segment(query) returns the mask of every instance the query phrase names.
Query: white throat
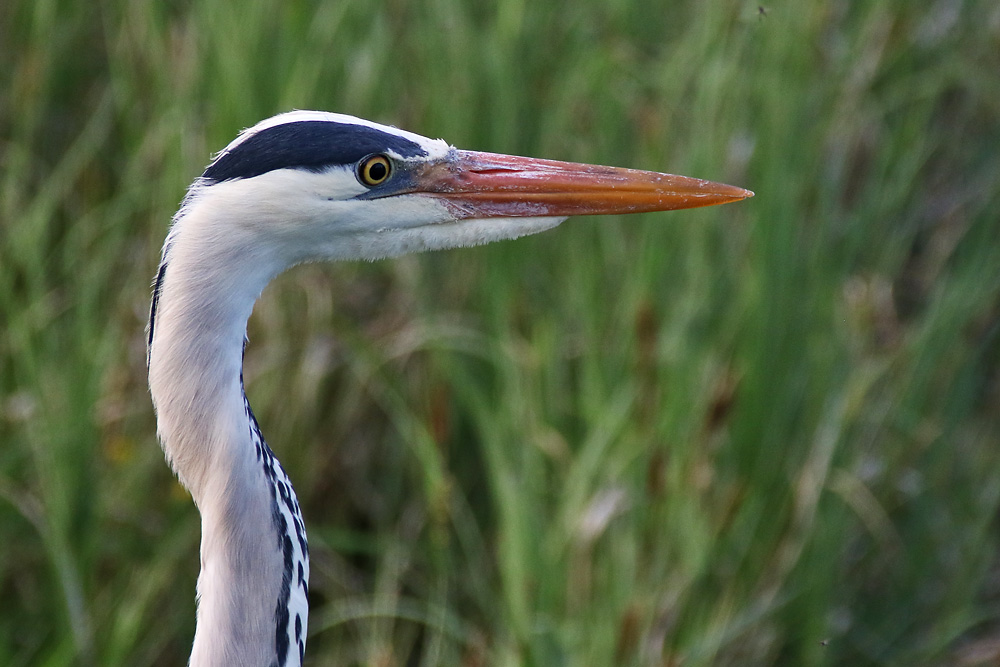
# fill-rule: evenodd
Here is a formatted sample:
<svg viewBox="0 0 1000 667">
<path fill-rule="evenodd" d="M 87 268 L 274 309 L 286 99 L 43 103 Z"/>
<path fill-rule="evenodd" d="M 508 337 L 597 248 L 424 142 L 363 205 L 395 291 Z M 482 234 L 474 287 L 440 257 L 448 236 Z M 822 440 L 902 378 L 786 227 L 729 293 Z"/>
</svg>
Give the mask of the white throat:
<svg viewBox="0 0 1000 667">
<path fill-rule="evenodd" d="M 169 237 L 159 284 L 149 352 L 150 388 L 158 419 L 158 431 L 167 459 L 191 494 L 202 516 L 201 570 L 198 587 L 198 621 L 190 665 L 299 665 L 304 648 L 307 619 L 308 559 L 304 528 L 292 485 L 259 434 L 243 392 L 241 372 L 246 323 L 259 292 L 282 267 L 275 257 L 254 252 L 251 241 L 236 230 L 227 234 L 202 218 L 203 210 L 195 205 L 178 217 Z"/>
</svg>

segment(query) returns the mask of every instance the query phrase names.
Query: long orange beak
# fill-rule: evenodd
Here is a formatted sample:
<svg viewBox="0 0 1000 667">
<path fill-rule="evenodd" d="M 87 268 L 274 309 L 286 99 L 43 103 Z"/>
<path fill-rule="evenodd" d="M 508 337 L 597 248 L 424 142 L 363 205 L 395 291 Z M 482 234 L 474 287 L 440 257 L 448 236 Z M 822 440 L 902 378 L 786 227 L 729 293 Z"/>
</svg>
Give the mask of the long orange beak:
<svg viewBox="0 0 1000 667">
<path fill-rule="evenodd" d="M 728 203 L 752 197 L 755 193 L 742 188 L 684 176 L 614 167 L 574 163 L 472 151 L 455 150 L 446 160 L 430 164 L 414 176 L 416 190 L 442 199 L 457 218 L 560 216 L 636 213 L 700 207 Z"/>
</svg>

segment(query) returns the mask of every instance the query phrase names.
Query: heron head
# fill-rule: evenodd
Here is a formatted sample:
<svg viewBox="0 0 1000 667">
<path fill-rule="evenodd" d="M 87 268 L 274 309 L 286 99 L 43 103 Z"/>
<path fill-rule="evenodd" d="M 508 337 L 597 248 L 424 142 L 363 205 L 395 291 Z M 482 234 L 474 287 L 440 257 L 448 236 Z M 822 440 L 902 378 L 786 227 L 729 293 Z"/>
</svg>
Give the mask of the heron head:
<svg viewBox="0 0 1000 667">
<path fill-rule="evenodd" d="M 178 217 L 195 206 L 212 208 L 211 220 L 226 226 L 216 234 L 263 244 L 281 253 L 283 264 L 326 259 L 374 259 L 418 251 L 480 244 L 523 236 L 553 227 L 571 215 L 626 213 L 705 206 L 743 199 L 753 193 L 736 187 L 675 175 L 461 150 L 444 142 L 350 116 L 322 112 L 296 111 L 273 117 L 250 128 L 219 153 L 196 183 Z"/>
</svg>

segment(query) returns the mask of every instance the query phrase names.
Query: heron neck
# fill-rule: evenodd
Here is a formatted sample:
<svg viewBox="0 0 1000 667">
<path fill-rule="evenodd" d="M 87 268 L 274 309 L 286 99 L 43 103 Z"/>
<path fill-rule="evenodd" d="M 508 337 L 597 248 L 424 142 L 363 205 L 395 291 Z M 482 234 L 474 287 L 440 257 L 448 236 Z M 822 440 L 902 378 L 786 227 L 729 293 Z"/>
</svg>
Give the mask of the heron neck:
<svg viewBox="0 0 1000 667">
<path fill-rule="evenodd" d="M 196 204 L 174 222 L 164 250 L 150 322 L 149 359 L 150 389 L 158 420 L 158 431 L 166 456 L 198 505 L 214 481 L 232 476 L 234 457 L 251 457 L 242 383 L 242 356 L 247 323 L 257 297 L 269 281 L 283 268 L 251 239 L 240 236 L 239 227 Z"/>
<path fill-rule="evenodd" d="M 201 571 L 198 583 L 198 622 L 190 665 L 298 665 L 302 653 L 295 640 L 302 640 L 306 611 L 305 593 L 308 570 L 304 530 L 291 484 L 259 434 L 242 387 L 242 355 L 247 321 L 257 296 L 278 269 L 261 258 L 248 257 L 231 240 L 216 235 L 205 238 L 206 229 L 185 220 L 175 223 L 164 259 L 149 349 L 150 388 L 158 419 L 158 430 L 165 454 L 183 484 L 189 489 L 202 517 Z M 300 630 L 294 634 L 296 613 Z"/>
</svg>

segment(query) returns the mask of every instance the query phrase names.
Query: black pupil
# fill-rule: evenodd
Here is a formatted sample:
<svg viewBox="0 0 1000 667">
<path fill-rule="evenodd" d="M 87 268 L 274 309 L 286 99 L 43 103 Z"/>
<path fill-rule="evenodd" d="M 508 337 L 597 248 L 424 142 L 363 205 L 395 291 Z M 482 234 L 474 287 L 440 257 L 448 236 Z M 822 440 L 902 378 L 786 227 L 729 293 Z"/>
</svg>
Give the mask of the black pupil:
<svg viewBox="0 0 1000 667">
<path fill-rule="evenodd" d="M 386 178 L 387 174 L 387 165 L 382 161 L 379 160 L 371 162 L 368 168 L 368 176 L 371 181 L 380 181 Z"/>
</svg>

